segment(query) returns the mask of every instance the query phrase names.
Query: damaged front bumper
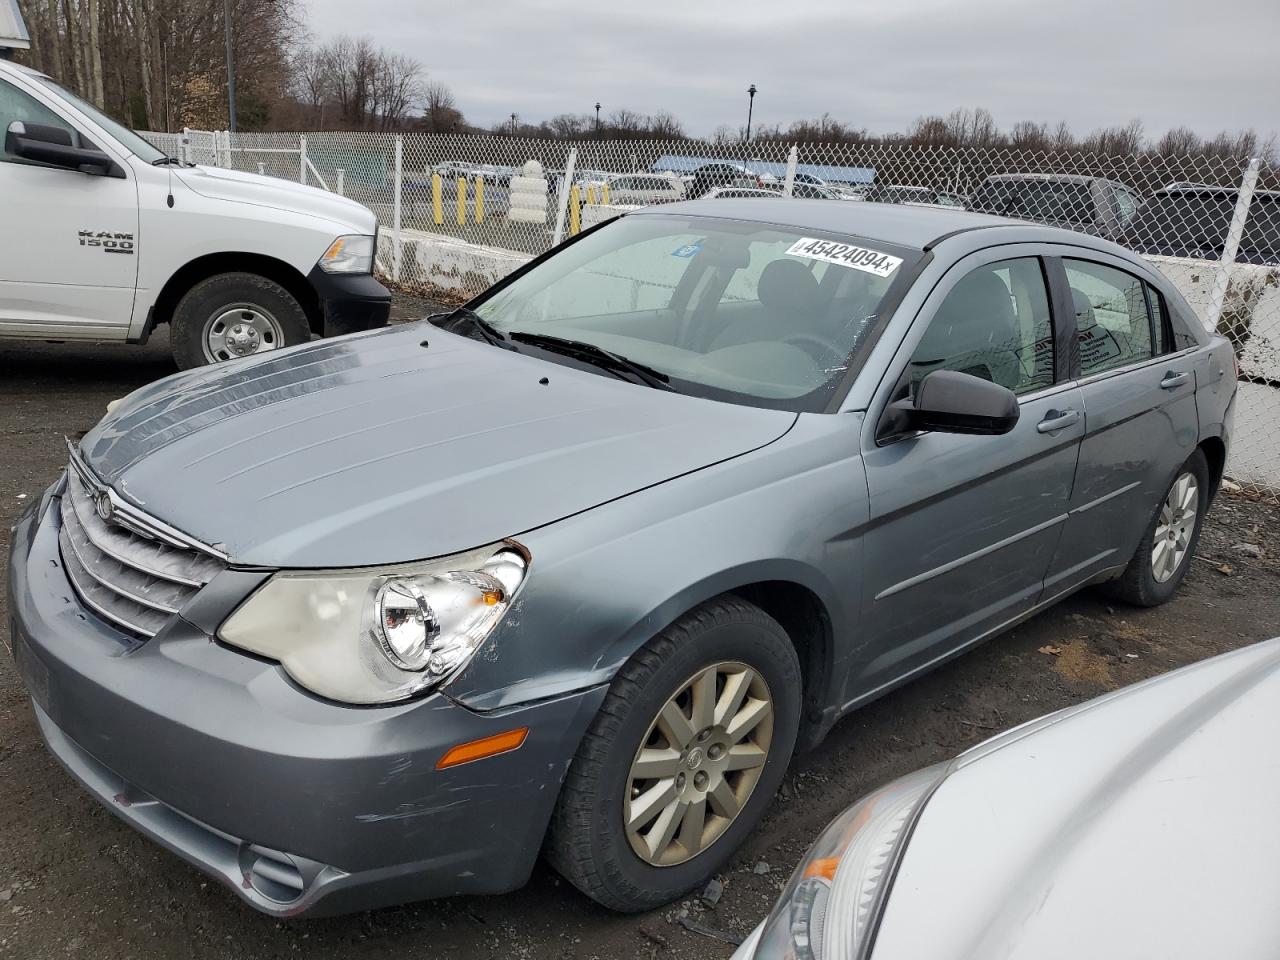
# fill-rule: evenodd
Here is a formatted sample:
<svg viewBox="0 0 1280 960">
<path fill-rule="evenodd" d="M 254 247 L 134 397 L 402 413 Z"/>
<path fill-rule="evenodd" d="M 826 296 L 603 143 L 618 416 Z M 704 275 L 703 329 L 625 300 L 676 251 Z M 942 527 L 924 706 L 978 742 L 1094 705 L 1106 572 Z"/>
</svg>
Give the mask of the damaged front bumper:
<svg viewBox="0 0 1280 960">
<path fill-rule="evenodd" d="M 87 789 L 125 821 L 226 885 L 258 910 L 278 916 L 325 915 L 447 895 L 500 893 L 522 886 L 533 867 L 565 770 L 605 693 L 604 687 L 492 713 L 473 712 L 441 694 L 388 707 L 356 708 L 327 703 L 296 688 L 277 665 L 231 651 L 179 614 L 154 638 L 140 645 L 123 643 L 119 634 L 80 605 L 63 572 L 57 544 L 57 502 L 25 517 L 14 530 L 9 582 L 13 651 L 48 748 Z M 529 736 L 517 751 L 440 771 L 435 766 L 450 746 L 526 726 Z"/>
</svg>

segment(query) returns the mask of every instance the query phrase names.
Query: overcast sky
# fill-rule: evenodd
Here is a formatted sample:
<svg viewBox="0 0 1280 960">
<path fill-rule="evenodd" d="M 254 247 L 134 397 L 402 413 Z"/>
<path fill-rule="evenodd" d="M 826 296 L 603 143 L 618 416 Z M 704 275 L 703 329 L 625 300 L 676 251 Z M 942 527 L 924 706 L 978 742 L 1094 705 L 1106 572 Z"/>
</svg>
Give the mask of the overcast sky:
<svg viewBox="0 0 1280 960">
<path fill-rule="evenodd" d="M 447 82 L 469 123 L 488 126 L 515 113 L 530 123 L 564 112 L 590 113 L 598 99 L 604 115 L 621 106 L 647 114 L 665 108 L 681 118 L 689 135 L 706 135 L 721 122 L 739 127 L 746 120 L 747 86 L 756 83 L 755 123 L 774 124 L 829 113 L 836 119 L 877 132 L 901 130 L 922 113 L 946 113 L 959 106 L 987 106 L 1004 130 L 1018 120 L 1067 121 L 1078 134 L 1140 118 L 1154 137 L 1173 126 L 1188 125 L 1202 134 L 1249 126 L 1270 133 L 1280 128 L 1280 0 L 756 0 L 644 0 L 636 2 L 585 0 L 370 0 L 303 0 L 309 28 L 319 41 L 347 31 L 421 60 L 432 79 Z"/>
</svg>

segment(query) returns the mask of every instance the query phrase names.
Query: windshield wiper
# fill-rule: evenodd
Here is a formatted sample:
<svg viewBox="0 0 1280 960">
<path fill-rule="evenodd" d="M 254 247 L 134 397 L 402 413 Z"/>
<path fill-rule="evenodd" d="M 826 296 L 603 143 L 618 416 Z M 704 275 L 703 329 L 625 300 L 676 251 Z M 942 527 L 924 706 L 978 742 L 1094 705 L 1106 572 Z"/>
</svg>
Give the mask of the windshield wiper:
<svg viewBox="0 0 1280 960">
<path fill-rule="evenodd" d="M 512 350 L 517 350 L 507 336 L 471 309 L 465 307 L 461 307 L 439 318 L 432 318 L 431 322 L 450 332 L 461 333 L 465 329 L 478 333 L 482 339 L 493 345 Z"/>
<path fill-rule="evenodd" d="M 178 158 L 168 156 L 164 156 L 152 161 L 150 165 L 157 166 L 188 166 L 193 167 L 196 165 L 185 162 Z"/>
<path fill-rule="evenodd" d="M 564 338 L 546 334 L 516 331 L 510 334 L 511 339 L 576 358 L 614 373 L 626 373 L 648 386 L 661 390 L 674 391 L 668 376 L 652 368 L 592 343 Z"/>
</svg>

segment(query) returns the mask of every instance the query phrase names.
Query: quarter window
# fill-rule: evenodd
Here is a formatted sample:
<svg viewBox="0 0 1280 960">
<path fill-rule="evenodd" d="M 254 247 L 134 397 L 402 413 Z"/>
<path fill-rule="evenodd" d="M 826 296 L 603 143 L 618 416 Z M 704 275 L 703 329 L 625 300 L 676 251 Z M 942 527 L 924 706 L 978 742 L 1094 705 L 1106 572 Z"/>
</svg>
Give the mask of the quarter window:
<svg viewBox="0 0 1280 960">
<path fill-rule="evenodd" d="M 1152 329 L 1143 282 L 1132 275 L 1111 267 L 1085 261 L 1065 259 L 1064 264 L 1075 312 L 1082 375 L 1087 376 L 1148 359 L 1153 356 Z"/>
<path fill-rule="evenodd" d="M 983 265 L 963 277 L 943 300 L 910 361 L 910 376 L 913 393 L 926 374 L 943 368 L 977 376 L 1008 388 L 1019 395 L 1051 385 L 1054 381 L 1053 327 L 1044 274 L 1038 258 L 1020 258 Z"/>
</svg>

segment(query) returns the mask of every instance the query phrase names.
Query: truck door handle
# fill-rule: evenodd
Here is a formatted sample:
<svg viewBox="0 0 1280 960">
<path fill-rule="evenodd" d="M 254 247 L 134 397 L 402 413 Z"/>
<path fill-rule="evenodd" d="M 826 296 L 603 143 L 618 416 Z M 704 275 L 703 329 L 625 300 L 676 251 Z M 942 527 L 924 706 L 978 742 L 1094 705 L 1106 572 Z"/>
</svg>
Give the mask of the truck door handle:
<svg viewBox="0 0 1280 960">
<path fill-rule="evenodd" d="M 1064 429 L 1077 423 L 1080 418 L 1079 412 L 1073 409 L 1066 409 L 1062 410 L 1051 410 L 1046 415 L 1037 425 L 1036 430 L 1042 434 L 1052 433 Z"/>
<path fill-rule="evenodd" d="M 1160 383 L 1161 389 L 1168 390 L 1173 390 L 1187 383 L 1190 378 L 1190 373 L 1183 371 L 1169 371 L 1162 379 Z"/>
</svg>

